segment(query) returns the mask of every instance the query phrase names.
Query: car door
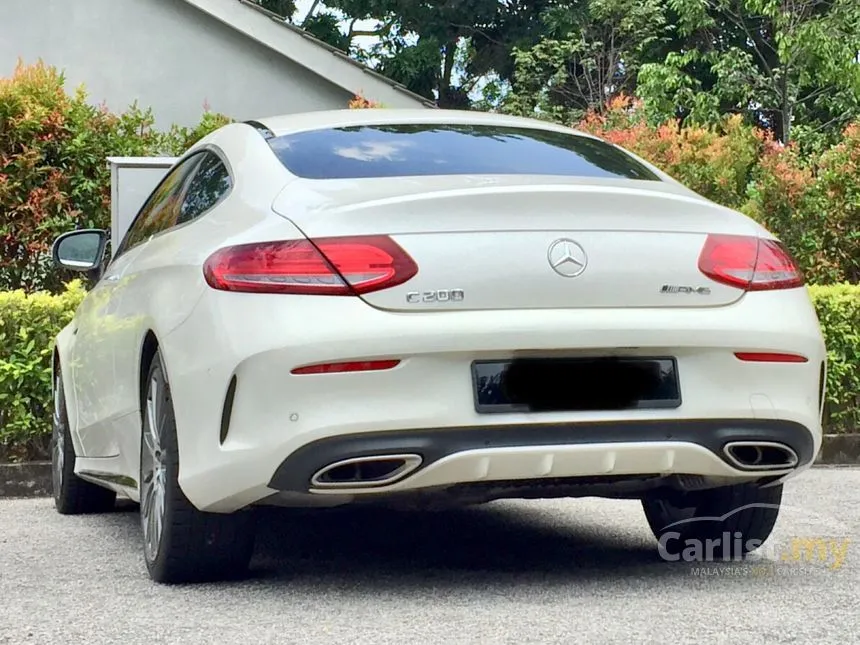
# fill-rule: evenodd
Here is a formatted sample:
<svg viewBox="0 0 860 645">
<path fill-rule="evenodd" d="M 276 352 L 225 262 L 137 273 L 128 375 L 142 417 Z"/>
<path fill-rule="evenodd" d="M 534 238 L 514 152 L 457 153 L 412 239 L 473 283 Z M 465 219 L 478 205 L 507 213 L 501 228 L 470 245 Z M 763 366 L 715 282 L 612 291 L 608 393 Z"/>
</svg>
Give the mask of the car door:
<svg viewBox="0 0 860 645">
<path fill-rule="evenodd" d="M 118 315 L 130 321 L 131 328 L 126 333 L 137 342 L 124 341 L 112 343 L 115 384 L 121 409 L 135 411 L 139 409 L 140 366 L 141 350 L 145 336 L 151 329 L 159 341 L 189 315 L 206 287 L 198 255 L 198 229 L 192 223 L 207 213 L 228 194 L 232 186 L 232 179 L 226 166 L 214 151 L 201 152 L 201 160 L 187 181 L 173 227 L 152 236 L 139 255 L 135 257 L 131 270 L 134 276 L 128 283 Z M 123 462 L 122 471 L 130 474 L 139 472 L 138 449 L 140 445 L 141 417 L 139 413 L 123 415 L 110 430 L 113 434 L 111 440 L 119 444 Z M 171 354 L 162 357 L 169 379 L 175 366 Z M 146 302 L 146 317 L 138 316 L 140 302 Z"/>
<path fill-rule="evenodd" d="M 120 453 L 116 429 L 125 416 L 137 413 L 136 385 L 118 377 L 123 371 L 116 361 L 133 348 L 138 352 L 141 344 L 137 337 L 141 317 L 145 316 L 146 301 L 132 298 L 135 284 L 141 277 L 134 265 L 153 237 L 164 231 L 176 226 L 187 185 L 202 157 L 197 153 L 183 160 L 171 169 L 146 201 L 129 228 L 115 255 L 97 284 L 88 294 L 77 313 L 73 330 L 75 337 L 72 358 L 77 409 L 77 431 L 83 457 L 112 457 Z"/>
</svg>

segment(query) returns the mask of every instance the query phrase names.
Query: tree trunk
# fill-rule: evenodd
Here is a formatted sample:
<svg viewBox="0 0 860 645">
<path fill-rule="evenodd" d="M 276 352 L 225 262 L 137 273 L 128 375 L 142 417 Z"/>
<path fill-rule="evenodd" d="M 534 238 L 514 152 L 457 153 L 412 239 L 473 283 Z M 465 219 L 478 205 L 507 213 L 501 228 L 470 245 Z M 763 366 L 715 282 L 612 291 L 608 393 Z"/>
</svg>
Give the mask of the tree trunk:
<svg viewBox="0 0 860 645">
<path fill-rule="evenodd" d="M 457 43 L 456 40 L 447 43 L 445 47 L 442 75 L 439 82 L 438 93 L 439 97 L 438 102 L 439 107 L 444 108 L 452 107 L 455 98 L 451 95 L 451 80 L 454 66 Z"/>
<path fill-rule="evenodd" d="M 783 75 L 780 80 L 782 104 L 780 112 L 781 118 L 781 127 L 780 140 L 785 146 L 791 141 L 791 126 L 793 111 L 793 107 L 788 85 L 787 70 L 783 70 Z"/>
</svg>

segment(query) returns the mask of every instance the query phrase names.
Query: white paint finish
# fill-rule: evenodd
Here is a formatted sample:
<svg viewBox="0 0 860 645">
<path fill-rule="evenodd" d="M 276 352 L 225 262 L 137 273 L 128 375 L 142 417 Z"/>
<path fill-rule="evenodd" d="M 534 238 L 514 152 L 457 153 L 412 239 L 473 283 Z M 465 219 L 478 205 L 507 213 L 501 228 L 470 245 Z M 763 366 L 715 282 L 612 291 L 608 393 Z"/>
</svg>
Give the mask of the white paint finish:
<svg viewBox="0 0 860 645">
<path fill-rule="evenodd" d="M 85 82 L 93 103 L 105 102 L 113 111 L 122 110 L 134 102 L 154 109 L 158 127 L 165 128 L 174 123 L 190 126 L 199 122 L 205 105 L 239 120 L 277 114 L 344 107 L 353 94 L 181 0 L 3 0 L 0 22 L 0 76 L 10 75 L 19 56 L 28 64 L 40 59 L 65 71 L 70 89 Z M 257 13 L 236 3 L 244 11 Z M 254 15 L 269 23 L 264 16 Z"/>
<path fill-rule="evenodd" d="M 123 424 L 119 419 L 136 409 L 122 403 L 135 397 L 136 385 L 130 379 L 122 378 L 124 363 L 117 363 L 117 354 L 122 348 L 129 349 L 136 346 L 138 355 L 141 341 L 138 319 L 149 319 L 141 310 L 140 303 L 131 300 L 129 290 L 134 281 L 133 263 L 146 247 L 145 242 L 119 257 L 109 265 L 102 278 L 88 293 L 79 307 L 72 323 L 75 339 L 69 365 L 73 366 L 74 389 L 77 404 L 75 425 L 80 443 L 81 456 L 90 457 L 105 457 L 118 455 L 120 435 L 117 431 L 117 424 Z"/>
<path fill-rule="evenodd" d="M 210 427 L 210 432 L 188 432 L 179 439 L 185 455 L 182 483 L 187 494 L 198 503 L 222 509 L 237 508 L 267 495 L 266 480 L 286 456 L 308 442 L 345 433 L 507 424 L 707 418 L 754 418 L 748 393 L 765 391 L 775 406 L 767 418 L 797 421 L 810 428 L 820 446 L 820 429 L 817 405 L 818 362 L 824 358 L 823 344 L 805 290 L 750 294 L 736 306 L 717 309 L 646 309 L 471 311 L 403 315 L 381 311 L 350 298 L 256 296 L 206 293 L 188 321 L 165 340 L 166 351 L 174 357 L 173 387 L 180 427 Z M 597 353 L 677 356 L 685 403 L 678 409 L 607 413 L 479 415 L 475 413 L 469 367 L 472 360 L 510 357 L 527 351 L 530 356 L 572 356 Z M 316 362 L 401 358 L 402 364 L 393 370 L 364 374 L 290 376 L 291 368 Z M 811 358 L 808 364 L 759 365 L 737 361 L 732 352 L 752 348 L 802 352 Z M 228 441 L 222 447 L 216 439 L 220 418 L 219 402 L 234 372 L 240 379 Z M 792 312 L 792 316 L 774 316 L 773 311 Z M 287 422 L 291 414 L 298 414 L 299 422 Z"/>
<path fill-rule="evenodd" d="M 417 263 L 420 272 L 408 283 L 362 296 L 374 306 L 396 311 L 578 307 L 712 307 L 736 302 L 743 294 L 742 290 L 711 282 L 698 271 L 698 258 L 708 233 L 754 235 L 758 229 L 746 218 L 667 188 L 660 182 L 609 180 L 585 185 L 583 180 L 539 177 L 418 177 L 364 181 L 299 181 L 289 186 L 272 207 L 296 223 L 309 237 L 388 233 Z M 550 246 L 563 238 L 578 243 L 587 255 L 587 268 L 575 278 L 562 277 L 553 270 L 548 258 Z M 464 300 L 414 304 L 407 302 L 406 293 L 455 289 L 464 291 Z M 709 295 L 660 293 L 664 284 L 710 288 Z"/>
<path fill-rule="evenodd" d="M 246 125 L 236 124 L 212 134 L 198 145 L 217 145 L 227 157 L 236 179 L 232 193 L 204 217 L 153 238 L 119 270 L 127 281 L 122 300 L 101 305 L 118 311 L 117 321 L 129 323 L 118 332 L 87 312 L 98 295 L 90 294 L 71 325 L 93 325 L 73 342 L 64 331 L 57 341 L 62 345 L 74 342 L 72 357 L 82 363 L 76 379 L 79 433 L 104 458 L 119 446 L 120 456 L 104 461 L 107 471 L 136 478 L 140 430 L 138 390 L 139 349 L 148 328 L 154 331 L 161 345 L 176 409 L 183 492 L 201 509 L 229 512 L 269 496 L 268 481 L 283 459 L 309 442 L 346 433 L 409 429 L 601 421 L 770 418 L 797 422 L 810 430 L 817 451 L 821 441 L 817 370 L 826 353 L 815 313 L 805 288 L 751 293 L 724 307 L 629 307 L 622 305 L 588 309 L 560 303 L 556 308 L 397 313 L 370 306 L 359 298 L 228 293 L 209 289 L 200 268 L 211 252 L 226 245 L 256 241 L 302 239 L 302 233 L 290 219 L 311 227 L 327 219 L 320 205 L 328 201 L 332 213 L 387 200 L 403 180 L 395 178 L 364 193 L 359 181 L 338 191 L 312 190 L 307 182 L 296 180 L 275 160 L 262 136 Z M 479 415 L 475 412 L 469 366 L 472 360 L 510 357 L 525 352 L 543 357 L 594 354 L 675 355 L 681 377 L 683 405 L 678 409 L 572 413 Z M 629 450 L 596 448 L 581 472 L 636 472 L 637 468 L 679 472 L 693 468 L 712 475 L 716 466 L 686 446 L 629 446 Z M 670 186 L 667 194 L 682 195 L 697 229 L 749 227 L 747 233 L 759 230 L 741 215 L 717 209 L 691 193 Z M 508 475 L 514 461 L 485 454 L 451 459 L 443 481 L 493 478 L 494 468 Z M 319 362 L 398 358 L 402 362 L 392 370 L 360 374 L 290 375 L 291 368 Z M 537 450 L 528 472 L 578 472 L 581 454 L 561 447 L 549 462 L 546 449 Z M 809 357 L 808 364 L 760 364 L 737 361 L 735 351 L 796 352 Z M 224 395 L 234 373 L 239 381 L 229 434 L 222 446 L 218 436 Z M 644 210 L 658 219 L 669 202 L 655 198 L 642 200 Z M 99 367 L 90 356 L 96 347 L 107 348 L 111 367 Z M 291 207 L 288 219 L 271 212 L 274 198 Z M 772 404 L 770 410 L 750 405 L 752 394 L 766 396 Z M 642 271 L 659 270 L 663 260 L 652 256 Z M 324 124 L 324 116 L 298 117 L 299 122 Z M 494 200 L 493 207 L 499 220 L 512 217 Z M 425 213 L 425 228 L 446 217 Z M 630 222 L 621 214 L 612 220 L 622 230 Z M 534 249 L 506 249 L 526 258 Z M 437 256 L 444 257 L 450 250 L 440 242 Z M 746 477 L 720 465 L 725 475 Z M 689 235 L 691 245 L 702 243 L 697 235 Z M 433 262 L 427 248 L 421 262 Z"/>
<path fill-rule="evenodd" d="M 133 220 L 146 200 L 177 159 L 172 157 L 110 157 L 108 161 L 111 171 L 111 254 L 115 252 Z"/>
</svg>

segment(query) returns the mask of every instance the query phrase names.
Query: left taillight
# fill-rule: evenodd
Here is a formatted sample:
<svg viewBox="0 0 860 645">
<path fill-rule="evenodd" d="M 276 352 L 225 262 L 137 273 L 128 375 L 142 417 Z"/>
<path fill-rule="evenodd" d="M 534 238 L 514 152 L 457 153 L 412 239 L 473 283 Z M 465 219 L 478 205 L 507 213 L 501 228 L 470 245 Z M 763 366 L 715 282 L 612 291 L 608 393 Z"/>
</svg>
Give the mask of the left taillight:
<svg viewBox="0 0 860 645">
<path fill-rule="evenodd" d="M 203 270 L 206 281 L 214 289 L 237 292 L 353 296 L 389 288 L 405 282 L 417 274 L 418 268 L 412 258 L 388 236 L 360 236 L 252 243 L 222 248 L 211 255 L 204 264 Z"/>
</svg>

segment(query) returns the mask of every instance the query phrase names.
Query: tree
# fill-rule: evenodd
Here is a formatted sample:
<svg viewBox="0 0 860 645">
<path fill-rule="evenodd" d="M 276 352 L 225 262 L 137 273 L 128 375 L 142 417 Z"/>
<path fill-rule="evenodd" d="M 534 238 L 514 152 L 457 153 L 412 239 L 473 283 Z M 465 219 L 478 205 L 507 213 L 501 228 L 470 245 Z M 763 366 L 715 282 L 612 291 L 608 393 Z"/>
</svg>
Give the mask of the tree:
<svg viewBox="0 0 860 645">
<path fill-rule="evenodd" d="M 792 140 L 792 129 L 799 124 L 802 133 L 838 132 L 853 118 L 860 114 L 860 4 L 855 0 L 670 0 L 671 7 L 677 14 L 679 43 L 663 60 L 644 65 L 639 76 L 639 92 L 645 102 L 646 109 L 658 119 L 678 117 L 696 122 L 713 122 L 729 111 L 743 113 L 753 124 L 773 131 L 775 137 L 785 144 Z"/>
<path fill-rule="evenodd" d="M 462 58 L 468 40 L 494 21 L 505 5 L 497 0 L 328 0 L 324 4 L 347 17 L 346 37 L 352 52 L 363 61 L 374 61 L 379 71 L 428 98 L 436 98 L 441 107 L 468 107 L 468 90 L 456 76 L 458 58 Z M 359 36 L 374 36 L 378 42 L 367 51 L 354 51 L 354 39 Z M 356 24 L 365 21 L 375 22 L 376 26 L 370 29 L 357 29 Z"/>
<path fill-rule="evenodd" d="M 662 0 L 590 0 L 549 8 L 541 17 L 547 35 L 533 47 L 514 49 L 515 70 L 511 91 L 503 103 L 504 110 L 529 116 L 536 111 L 543 115 L 566 121 L 577 120 L 588 112 L 600 112 L 615 95 L 634 93 L 639 68 L 654 48 L 664 40 L 666 18 Z"/>
<path fill-rule="evenodd" d="M 290 20 L 296 11 L 295 0 L 251 0 L 256 4 L 271 12 Z"/>
</svg>

